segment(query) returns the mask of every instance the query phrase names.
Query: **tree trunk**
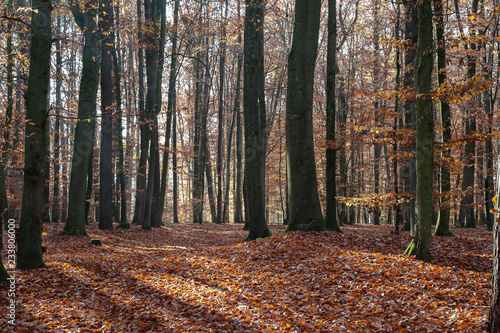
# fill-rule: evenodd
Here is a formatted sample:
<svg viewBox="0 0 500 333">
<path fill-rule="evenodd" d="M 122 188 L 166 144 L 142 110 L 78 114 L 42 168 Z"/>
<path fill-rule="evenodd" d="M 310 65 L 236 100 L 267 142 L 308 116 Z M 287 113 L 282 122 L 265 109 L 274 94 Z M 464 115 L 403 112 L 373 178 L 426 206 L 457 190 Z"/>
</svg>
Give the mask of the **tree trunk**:
<svg viewBox="0 0 500 333">
<path fill-rule="evenodd" d="M 417 206 L 417 222 L 416 231 L 413 240 L 404 253 L 410 255 L 416 255 L 416 258 L 422 260 L 431 260 L 432 258 L 430 251 L 431 231 L 433 216 L 433 184 L 434 162 L 434 140 L 433 117 L 432 100 L 430 95 L 431 89 L 433 60 L 432 7 L 430 0 L 425 0 L 418 5 L 418 14 L 419 26 L 418 31 L 417 64 L 415 79 L 417 94 L 416 104 L 417 116 L 417 145 L 416 160 L 417 182 L 416 198 Z"/>
<path fill-rule="evenodd" d="M 10 21 L 7 26 L 7 39 L 6 44 L 7 62 L 6 66 L 7 74 L 7 104 L 5 112 L 5 121 L 3 131 L 3 144 L 1 153 L 0 168 L 0 225 L 0 230 L 4 227 L 7 231 L 9 218 L 8 203 L 6 183 L 6 166 L 8 162 L 8 151 L 10 148 L 9 144 L 10 128 L 12 122 L 13 104 L 13 65 L 12 42 L 12 35 L 13 31 L 12 26 L 12 21 Z M 9 0 L 8 7 L 9 12 L 12 11 L 12 0 Z"/>
<path fill-rule="evenodd" d="M 137 0 L 138 32 L 139 45 L 140 45 L 138 52 L 138 90 L 139 109 L 140 137 L 140 153 L 136 182 L 136 196 L 134 212 L 134 216 L 132 222 L 134 224 L 140 224 L 144 213 L 146 186 L 147 157 L 149 146 L 149 127 L 147 123 L 147 118 L 145 113 L 144 88 L 144 54 L 142 46 L 142 42 L 143 35 L 142 28 L 143 24 L 142 19 L 142 5 L 141 0 Z"/>
<path fill-rule="evenodd" d="M 76 235 L 86 235 L 85 225 L 87 221 L 87 208 L 86 210 L 88 180 L 89 174 L 89 167 L 92 163 L 94 142 L 95 124 L 94 118 L 96 114 L 97 95 L 99 80 L 99 34 L 96 33 L 97 29 L 97 25 L 95 19 L 97 13 L 93 6 L 96 5 L 96 0 L 91 3 L 87 3 L 87 7 L 85 12 L 81 12 L 79 8 L 73 8 L 72 11 L 76 22 L 83 33 L 85 42 L 82 58 L 82 74 L 80 84 L 78 111 L 78 121 L 76 125 L 74 140 L 74 147 L 71 167 L 71 171 L 69 189 L 69 203 L 68 218 L 62 233 Z"/>
<path fill-rule="evenodd" d="M 162 103 L 162 84 L 164 65 L 164 58 L 166 38 L 165 39 L 166 31 L 166 0 L 156 0 L 157 9 L 156 12 L 157 17 L 156 22 L 159 20 L 160 32 L 155 34 L 157 35 L 159 47 L 158 52 L 158 69 L 155 94 L 155 101 L 154 111 L 155 122 L 161 111 Z M 156 143 L 154 176 L 153 190 L 152 194 L 151 223 L 151 227 L 158 227 L 162 225 L 162 220 L 163 208 L 160 208 L 160 204 L 164 205 L 164 200 L 160 200 L 161 187 L 160 170 L 160 158 L 158 132 L 158 128 L 156 127 L 157 136 Z M 170 140 L 170 128 L 167 128 L 166 140 Z"/>
<path fill-rule="evenodd" d="M 175 115 L 176 109 L 176 98 L 177 58 L 178 21 L 179 11 L 179 4 L 180 0 L 177 0 L 174 5 L 174 15 L 172 45 L 171 68 L 170 67 L 167 109 L 167 118 L 165 140 L 164 144 L 165 148 L 163 156 L 163 165 L 161 179 L 159 202 L 159 216 L 162 217 L 164 209 L 168 175 L 168 163 L 169 157 L 170 137 L 172 125 L 172 119 Z M 175 169 L 174 177 L 176 177 L 177 169 Z M 178 204 L 175 198 L 174 200 L 174 205 Z M 176 154 L 176 149 L 174 146 L 174 154 Z M 176 130 L 174 125 L 174 134 Z M 175 215 L 174 217 L 174 223 L 175 221 Z"/>
<path fill-rule="evenodd" d="M 28 88 L 26 95 L 25 155 L 24 172 L 24 181 L 21 217 L 19 231 L 17 261 L 17 269 L 24 270 L 47 267 L 43 260 L 41 243 L 42 239 L 41 235 L 43 222 L 42 217 L 44 201 L 44 170 L 46 155 L 46 144 L 45 140 L 46 124 L 48 116 L 48 94 L 50 79 L 50 60 L 52 36 L 51 31 L 51 15 L 52 5 L 51 0 L 32 0 L 31 43 Z"/>
<path fill-rule="evenodd" d="M 172 95 L 173 99 L 172 104 L 172 149 L 172 174 L 173 180 L 173 223 L 179 223 L 178 210 L 178 168 L 177 155 L 178 157 L 177 150 L 177 120 L 176 103 L 175 96 L 176 98 L 175 86 Z M 176 6 L 178 6 L 178 1 L 176 1 Z M 164 168 L 166 167 L 164 163 Z"/>
<path fill-rule="evenodd" d="M 451 151 L 448 146 L 451 139 L 451 118 L 450 107 L 446 100 L 440 98 L 441 141 L 442 145 L 441 150 L 441 156 L 442 160 L 439 172 L 440 202 L 440 209 L 434 236 L 450 236 L 451 234 L 449 227 L 450 213 L 450 197 L 451 185 L 450 172 L 447 165 L 444 161 L 451 159 Z M 444 19 L 443 4 L 442 0 L 434 0 L 434 8 L 436 20 L 436 37 L 438 46 L 437 53 L 437 70 L 438 68 L 437 82 L 439 86 L 446 84 L 446 56 L 444 30 Z"/>
<path fill-rule="evenodd" d="M 122 121 L 123 117 L 121 87 L 121 61 L 119 53 L 120 47 L 120 40 L 119 29 L 116 29 L 112 34 L 112 38 L 116 40 L 117 45 L 114 45 L 112 53 L 115 85 L 116 107 L 117 122 L 116 127 L 116 146 L 118 150 L 117 172 L 120 209 L 119 218 L 118 220 L 120 228 L 129 228 L 129 225 L 127 221 L 127 202 L 124 165 L 125 163 L 124 159 L 123 134 L 122 136 L 123 126 Z M 116 8 L 116 18 L 119 23 L 119 17 L 120 9 L 118 5 Z"/>
<path fill-rule="evenodd" d="M 60 218 L 60 145 L 60 112 L 62 108 L 61 91 L 63 81 L 62 74 L 62 53 L 61 40 L 56 40 L 56 72 L 55 76 L 56 84 L 56 96 L 55 117 L 54 140 L 53 148 L 54 152 L 53 167 L 54 178 L 53 185 L 53 202 L 51 214 L 53 222 L 59 222 Z M 57 20 L 57 29 L 58 33 L 62 33 L 62 29 L 61 24 L 62 16 L 59 16 Z"/>
<path fill-rule="evenodd" d="M 113 151 L 112 147 L 113 139 L 113 100 L 112 53 L 114 42 L 111 34 L 103 33 L 101 36 L 101 74 L 100 78 L 101 94 L 101 116 L 102 114 L 101 129 L 100 164 L 100 185 L 99 204 L 100 210 L 99 229 L 104 230 L 108 230 L 113 228 L 113 182 L 112 157 Z M 102 0 L 99 7 L 100 11 L 99 15 L 101 24 L 101 31 L 108 32 L 113 28 L 113 8 L 111 0 Z"/>
<path fill-rule="evenodd" d="M 500 332 L 500 226 L 498 213 L 499 201 L 496 201 L 495 206 L 496 216 L 493 229 L 493 260 L 492 285 L 488 321 L 488 333 L 495 333 Z M 500 158 L 497 168 L 497 199 L 500 194 Z"/>
<path fill-rule="evenodd" d="M 476 225 L 474 209 L 475 160 L 475 156 L 476 144 L 474 138 L 469 138 L 466 143 L 465 150 L 465 160 L 466 164 L 463 169 L 462 186 L 462 190 L 465 194 L 460 203 L 460 208 L 459 225 L 464 226 L 468 228 L 475 227 Z M 465 121 L 466 131 L 465 136 L 470 137 L 476 130 L 476 117 L 477 97 L 467 102 L 469 103 L 465 110 Z M 476 73 L 476 61 L 469 52 L 467 55 L 467 79 L 471 79 L 475 77 Z M 472 14 L 477 15 L 479 0 L 472 0 Z M 474 40 L 475 36 L 475 26 L 473 19 L 469 31 L 471 40 Z M 473 42 L 465 49 L 469 48 L 471 52 L 475 52 L 477 43 Z"/>
<path fill-rule="evenodd" d="M 261 0 L 246 0 L 246 13 L 244 37 L 244 120 L 245 154 L 245 165 L 244 172 L 246 192 L 245 209 L 249 233 L 247 240 L 251 240 L 271 235 L 265 218 L 265 173 L 266 133 L 265 112 L 264 102 L 259 94 L 264 75 L 263 63 L 264 59 L 264 43 L 263 34 L 265 1 Z"/>
<path fill-rule="evenodd" d="M 398 146 L 398 142 L 395 138 L 393 145 L 393 163 L 394 185 L 395 201 L 394 208 L 395 220 L 394 218 L 395 233 L 399 235 L 400 230 L 399 229 L 402 222 L 401 206 L 399 200 L 399 185 Z M 395 112 L 397 116 L 394 119 L 393 129 L 395 133 L 399 129 L 398 124 L 398 117 L 400 116 L 399 103 L 400 81 L 401 70 L 400 53 L 400 49 L 401 48 L 397 47 L 396 52 L 396 85 L 395 89 L 397 93 L 396 92 L 395 107 Z M 398 3 L 397 8 L 397 18 L 395 32 L 395 36 L 396 42 L 400 42 L 400 6 Z"/>
<path fill-rule="evenodd" d="M 328 34 L 327 57 L 327 71 L 326 94 L 327 101 L 326 108 L 327 119 L 326 130 L 326 138 L 327 142 L 326 155 L 326 208 L 325 225 L 328 230 L 333 230 L 341 232 L 339 225 L 337 209 L 337 202 L 336 198 L 337 194 L 336 175 L 336 151 L 337 151 L 335 139 L 336 96 L 335 92 L 336 86 L 336 59 L 337 43 L 336 0 L 328 0 Z"/>
<path fill-rule="evenodd" d="M 325 230 L 324 222 L 319 199 L 314 152 L 312 108 L 313 110 L 313 95 L 314 73 L 317 53 L 321 5 L 321 0 L 297 0 L 295 8 L 295 19 L 292 43 L 288 59 L 288 83 L 286 107 L 287 111 L 286 122 L 286 129 L 287 147 L 290 220 L 287 229 L 292 230 L 299 227 L 308 230 Z"/>
<path fill-rule="evenodd" d="M 205 146 L 205 162 L 206 160 L 205 170 L 207 182 L 207 191 L 209 202 L 210 211 L 212 220 L 212 223 L 217 223 L 217 206 L 215 197 L 214 192 L 214 185 L 213 174 L 209 149 L 208 148 L 208 143 L 205 143 L 204 148 Z"/>
<path fill-rule="evenodd" d="M 373 86 L 374 92 L 379 89 L 378 85 L 379 75 L 379 36 L 379 24 L 378 13 L 380 4 L 378 0 L 375 0 L 374 7 L 374 28 L 373 32 L 374 46 L 373 77 Z M 374 163 L 373 167 L 374 173 L 374 189 L 375 197 L 378 197 L 380 192 L 380 174 L 381 152 L 381 144 L 377 141 L 379 136 L 375 133 L 374 140 Z M 375 127 L 379 127 L 379 100 L 376 96 L 373 104 Z M 378 199 L 375 199 L 376 205 L 373 211 L 373 225 L 380 225 L 380 208 L 378 205 Z"/>
</svg>

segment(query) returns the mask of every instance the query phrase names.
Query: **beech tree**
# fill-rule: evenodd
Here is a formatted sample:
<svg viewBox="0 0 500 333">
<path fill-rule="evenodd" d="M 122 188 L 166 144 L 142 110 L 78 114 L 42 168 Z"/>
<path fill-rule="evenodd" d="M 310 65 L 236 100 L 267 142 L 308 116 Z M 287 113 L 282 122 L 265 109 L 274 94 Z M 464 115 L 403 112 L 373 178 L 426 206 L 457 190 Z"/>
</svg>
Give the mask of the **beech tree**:
<svg viewBox="0 0 500 333">
<path fill-rule="evenodd" d="M 417 58 L 415 76 L 415 82 L 417 93 L 416 105 L 417 115 L 417 149 L 416 156 L 417 188 L 416 194 L 417 210 L 417 218 L 416 231 L 413 240 L 404 253 L 410 255 L 415 255 L 417 259 L 426 260 L 433 259 L 430 251 L 431 229 L 433 217 L 433 183 L 434 161 L 434 132 L 433 121 L 434 123 L 431 92 L 433 57 L 432 5 L 430 0 L 425 0 L 418 4 L 418 19 L 419 23 L 418 36 Z"/>
<path fill-rule="evenodd" d="M 244 125 L 245 143 L 245 179 L 244 184 L 246 191 L 245 208 L 249 233 L 247 240 L 270 236 L 265 216 L 265 165 L 266 143 L 266 119 L 264 101 L 259 93 L 264 75 L 264 14 L 265 2 L 261 0 L 246 0 L 245 30 L 244 41 Z"/>
<path fill-rule="evenodd" d="M 336 58 L 337 46 L 336 0 L 328 0 L 328 35 L 327 58 L 327 79 L 326 84 L 327 112 L 326 137 L 327 141 L 326 156 L 326 211 L 325 224 L 326 228 L 330 230 L 341 231 L 339 226 L 336 195 L 337 195 L 336 184 L 336 168 L 337 164 L 335 135 L 336 99 L 335 89 L 336 87 L 336 68 L 337 62 Z"/>
<path fill-rule="evenodd" d="M 100 10 L 99 15 L 101 19 L 100 32 L 101 30 L 101 73 L 100 77 L 101 97 L 101 136 L 100 159 L 100 171 L 99 206 L 100 210 L 99 217 L 99 228 L 105 230 L 113 228 L 113 183 L 112 160 L 113 148 L 112 150 L 113 132 L 113 98 L 112 59 L 113 42 L 111 31 L 113 28 L 113 8 L 111 0 L 104 0 L 100 2 Z"/>
<path fill-rule="evenodd" d="M 286 137 L 287 165 L 290 219 L 287 229 L 321 230 L 325 229 L 318 192 L 318 183 L 316 173 L 316 163 L 314 151 L 313 132 L 313 98 L 314 72 L 317 54 L 321 8 L 321 0 L 297 0 L 295 6 L 295 17 L 292 43 L 288 59 L 288 75 L 286 109 Z"/>
<path fill-rule="evenodd" d="M 32 3 L 30 60 L 28 86 L 26 95 L 25 156 L 23 172 L 24 172 L 22 207 L 18 238 L 17 269 L 23 270 L 47 267 L 43 260 L 41 241 L 44 205 L 44 182 L 46 154 L 46 127 L 48 115 L 48 93 L 50 78 L 50 61 L 52 37 L 51 20 L 52 5 L 51 0 L 33 0 Z"/>
<path fill-rule="evenodd" d="M 95 123 L 97 96 L 99 81 L 99 45 L 100 37 L 97 31 L 97 24 L 96 20 L 97 14 L 96 5 L 96 0 L 86 2 L 84 12 L 73 2 L 72 12 L 76 22 L 84 35 L 84 45 L 82 57 L 82 74 L 81 78 L 78 105 L 78 121 L 75 128 L 74 143 L 69 190 L 68 217 L 63 233 L 75 235 L 86 235 L 85 225 L 87 220 L 87 213 L 86 209 L 88 178 L 92 178 L 89 172 L 89 166 L 92 162 L 93 149 L 94 143 Z"/>
<path fill-rule="evenodd" d="M 434 235 L 439 236 L 448 236 L 452 234 L 449 229 L 450 213 L 450 200 L 451 180 L 449 166 L 442 162 L 442 165 L 439 170 L 440 206 L 439 214 Z M 445 88 L 446 82 L 446 55 L 444 29 L 444 21 L 443 0 L 438 0 L 434 2 L 434 12 L 436 23 L 436 38 L 438 46 L 437 51 L 437 67 L 438 71 L 437 78 L 437 82 L 440 88 Z M 450 105 L 443 96 L 439 101 L 441 128 L 441 159 L 451 159 L 451 152 L 448 146 L 451 136 Z"/>
</svg>

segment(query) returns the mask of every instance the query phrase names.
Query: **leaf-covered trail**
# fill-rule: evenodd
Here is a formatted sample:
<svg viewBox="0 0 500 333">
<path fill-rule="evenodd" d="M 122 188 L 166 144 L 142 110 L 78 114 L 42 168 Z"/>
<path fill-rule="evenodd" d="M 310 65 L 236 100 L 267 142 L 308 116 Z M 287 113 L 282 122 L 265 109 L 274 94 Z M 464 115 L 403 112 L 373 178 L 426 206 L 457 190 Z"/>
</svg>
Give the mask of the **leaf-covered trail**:
<svg viewBox="0 0 500 333">
<path fill-rule="evenodd" d="M 97 230 L 95 224 L 88 227 L 89 237 L 59 236 L 62 225 L 47 224 L 44 240 L 48 247 L 45 259 L 49 269 L 16 273 L 17 289 L 16 329 L 20 332 L 484 332 L 488 312 L 491 274 L 491 234 L 481 228 L 474 230 L 453 229 L 454 238 L 433 238 L 431 250 L 436 259 L 430 263 L 424 263 L 401 255 L 411 238 L 407 233 L 397 236 L 390 233 L 391 226 L 356 225 L 343 227 L 344 234 L 330 232 L 282 234 L 283 226 L 270 226 L 273 237 L 241 244 L 247 233 L 241 230 L 241 225 L 187 224 L 171 224 L 151 232 L 138 229 L 103 231 Z M 1 286 L 0 315 L 5 318 L 8 299 L 6 286 Z M 3 319 L 0 323 L 0 331 L 7 332 L 13 328 Z M 90 238 L 101 238 L 103 246 L 90 245 Z"/>
</svg>

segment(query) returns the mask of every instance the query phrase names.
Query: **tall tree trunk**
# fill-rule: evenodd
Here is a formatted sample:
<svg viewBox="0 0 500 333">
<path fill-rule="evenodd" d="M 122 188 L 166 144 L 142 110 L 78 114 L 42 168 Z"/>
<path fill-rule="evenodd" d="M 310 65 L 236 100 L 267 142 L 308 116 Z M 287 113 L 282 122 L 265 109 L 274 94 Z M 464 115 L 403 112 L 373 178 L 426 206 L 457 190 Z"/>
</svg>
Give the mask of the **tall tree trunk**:
<svg viewBox="0 0 500 333">
<path fill-rule="evenodd" d="M 326 93 L 327 102 L 326 107 L 327 120 L 326 129 L 326 138 L 327 142 L 326 155 L 326 207 L 325 225 L 328 230 L 342 231 L 339 226 L 337 208 L 337 202 L 336 198 L 337 194 L 336 175 L 336 144 L 335 140 L 336 96 L 335 92 L 336 86 L 336 59 L 337 43 L 336 0 L 328 0 L 328 34 L 327 57 L 327 70 Z"/>
<path fill-rule="evenodd" d="M 95 121 L 97 102 L 97 94 L 99 82 L 99 43 L 100 37 L 97 31 L 97 27 L 96 20 L 97 12 L 94 7 L 98 1 L 88 2 L 84 13 L 77 7 L 71 9 L 76 22 L 84 35 L 84 46 L 82 58 L 82 74 L 80 82 L 79 100 L 78 107 L 78 121 L 76 125 L 74 140 L 74 147 L 71 168 L 69 191 L 69 203 L 68 218 L 62 233 L 76 235 L 86 235 L 85 227 L 87 220 L 88 212 L 86 208 L 88 188 L 89 186 L 89 168 L 92 166 L 95 128 Z"/>
<path fill-rule="evenodd" d="M 409 41 L 405 54 L 405 66 L 404 85 L 405 89 L 412 89 L 415 85 L 414 80 L 415 74 L 415 70 L 414 66 L 416 54 L 418 25 L 417 2 L 410 0 L 404 0 L 406 22 L 405 25 L 405 39 Z M 415 154 L 415 146 L 411 137 L 406 143 L 404 148 L 406 156 L 411 156 L 409 160 L 409 164 L 405 165 L 403 169 L 404 188 L 406 193 L 410 195 L 409 204 L 404 218 L 405 222 L 402 229 L 404 231 L 410 230 L 413 236 L 416 224 L 415 201 L 416 179 L 416 170 L 414 152 Z M 407 130 L 416 130 L 415 100 L 410 100 L 405 102 L 405 107 L 404 125 Z"/>
<path fill-rule="evenodd" d="M 477 98 L 468 101 L 468 105 L 465 110 L 465 135 L 469 138 L 466 143 L 465 150 L 465 160 L 466 164 L 463 169 L 462 186 L 462 190 L 465 194 L 461 201 L 460 206 L 459 225 L 464 226 L 468 228 L 476 226 L 474 207 L 475 162 L 475 156 L 476 144 L 474 138 L 469 137 L 476 131 L 476 116 Z M 474 78 L 476 74 L 476 60 L 472 54 L 468 53 L 467 58 L 467 79 L 469 80 Z M 474 40 L 475 36 L 475 19 L 473 19 L 469 31 L 471 40 Z M 479 0 L 472 0 L 472 14 L 477 15 Z M 471 52 L 475 52 L 476 48 L 476 43 L 472 42 L 468 48 Z"/>
<path fill-rule="evenodd" d="M 394 208 L 395 220 L 394 218 L 395 233 L 399 235 L 399 228 L 402 222 L 401 206 L 399 200 L 399 182 L 398 147 L 398 140 L 395 139 L 393 145 L 393 163 L 394 185 L 395 201 Z M 396 85 L 395 89 L 397 93 L 396 92 L 395 107 L 395 115 L 394 120 L 393 129 L 395 133 L 399 129 L 398 124 L 398 118 L 400 118 L 399 102 L 400 82 L 401 69 L 400 48 L 399 46 L 396 46 Z M 395 30 L 395 37 L 397 44 L 400 40 L 400 6 L 398 3 L 397 8 L 397 18 Z"/>
<path fill-rule="evenodd" d="M 113 177 L 112 162 L 113 122 L 113 102 L 112 53 L 114 42 L 112 34 L 106 33 L 114 29 L 113 18 L 113 8 L 111 0 L 101 0 L 99 17 L 100 17 L 102 35 L 101 42 L 101 73 L 100 77 L 101 97 L 101 114 L 102 118 L 101 125 L 100 168 L 100 185 L 99 204 L 100 210 L 99 229 L 104 230 L 108 230 L 113 228 Z"/>
<path fill-rule="evenodd" d="M 433 117 L 432 100 L 430 95 L 431 90 L 433 59 L 432 5 L 430 0 L 425 0 L 418 4 L 418 18 L 419 22 L 418 35 L 417 60 L 416 64 L 415 79 L 417 94 L 416 104 L 417 114 L 417 145 L 416 160 L 417 182 L 416 200 L 417 202 L 417 223 L 415 235 L 411 243 L 406 250 L 404 254 L 411 255 L 416 255 L 416 258 L 422 260 L 431 260 L 432 256 L 430 252 L 431 230 L 433 215 L 433 193 L 434 159 L 434 140 Z"/>
<path fill-rule="evenodd" d="M 264 75 L 263 63 L 264 59 L 264 41 L 263 34 L 265 1 L 261 0 L 246 0 L 246 9 L 244 39 L 244 124 L 245 146 L 245 181 L 244 185 L 247 198 L 245 202 L 245 209 L 249 233 L 247 240 L 251 240 L 271 235 L 265 217 L 265 176 L 266 130 L 264 102 L 260 94 L 260 90 Z"/>
<path fill-rule="evenodd" d="M 7 61 L 6 65 L 7 77 L 7 104 L 5 112 L 5 119 L 3 131 L 3 144 L 1 148 L 0 173 L 0 225 L 1 230 L 3 226 L 7 231 L 9 218 L 8 203 L 6 183 L 6 168 L 8 161 L 8 151 L 10 148 L 9 143 L 10 129 L 12 121 L 13 105 L 13 61 L 12 38 L 13 31 L 12 27 L 13 25 L 11 20 L 7 26 L 6 56 Z M 9 0 L 8 6 L 9 14 L 12 10 L 12 0 Z"/>
<path fill-rule="evenodd" d="M 221 1 L 221 38 L 219 70 L 219 90 L 218 113 L 218 119 L 217 164 L 217 223 L 222 223 L 222 207 L 223 181 L 222 183 L 223 175 L 223 160 L 224 150 L 223 152 L 224 129 L 223 125 L 225 121 L 224 112 L 224 83 L 225 71 L 226 49 L 226 30 L 225 26 L 226 24 L 225 20 L 227 16 L 228 1 Z M 225 2 L 225 12 L 223 8 Z"/>
<path fill-rule="evenodd" d="M 159 22 L 160 31 L 156 35 L 158 39 L 159 48 L 158 49 L 157 80 L 156 84 L 154 114 L 156 120 L 161 111 L 162 105 L 162 85 L 164 65 L 164 58 L 166 38 L 166 0 L 156 0 L 156 22 Z M 151 219 L 151 227 L 159 227 L 162 223 L 162 218 L 163 208 L 160 208 L 160 204 L 164 204 L 164 200 L 159 200 L 161 191 L 160 166 L 160 153 L 158 149 L 159 148 L 158 127 L 156 127 L 156 134 L 157 138 L 155 142 L 156 146 L 155 150 L 154 179 L 152 196 Z M 167 128 L 166 140 L 169 140 L 170 134 L 170 128 Z"/>
<path fill-rule="evenodd" d="M 142 5 L 141 0 L 137 0 L 138 34 L 139 43 L 138 56 L 138 93 L 139 107 L 140 146 L 139 159 L 136 183 L 136 196 L 133 221 L 131 222 L 134 224 L 140 224 L 144 213 L 145 202 L 146 184 L 147 158 L 149 146 L 149 128 L 145 111 L 144 90 L 144 52 L 142 47 L 143 37 L 142 27 L 144 22 L 142 20 Z"/>
<path fill-rule="evenodd" d="M 176 98 L 175 86 L 172 95 L 173 99 L 172 104 L 172 128 L 173 132 L 172 137 L 172 160 L 173 194 L 173 223 L 179 223 L 178 210 L 178 166 L 177 155 L 178 157 L 177 150 L 177 121 L 176 102 L 175 98 Z M 176 5 L 178 6 L 178 1 L 176 1 Z"/>
<path fill-rule="evenodd" d="M 484 195 L 486 210 L 486 226 L 489 230 L 493 230 L 494 222 L 494 215 L 492 211 L 494 207 L 492 200 L 494 196 L 493 169 L 493 141 L 492 137 L 493 111 L 495 102 L 491 90 L 486 90 L 484 93 L 484 109 L 487 115 L 488 119 L 487 131 L 490 136 L 486 142 L 485 151 L 486 149 L 486 174 L 484 186 L 485 186 L 485 197 Z M 495 42 L 492 41 L 496 38 L 492 38 L 489 51 L 487 52 L 485 64 L 486 63 L 493 65 L 493 53 Z M 495 18 L 495 27 L 496 27 L 492 33 L 493 37 L 498 37 L 500 16 L 497 11 Z M 491 80 L 493 75 L 491 69 L 485 73 L 485 77 L 487 80 Z"/>
<path fill-rule="evenodd" d="M 176 0 L 174 6 L 174 17 L 173 28 L 172 47 L 171 64 L 169 76 L 168 98 L 167 105 L 167 122 L 166 127 L 165 142 L 164 144 L 165 148 L 163 156 L 163 164 L 160 189 L 159 202 L 159 216 L 162 217 L 164 208 L 167 184 L 168 172 L 169 149 L 170 145 L 170 138 L 172 118 L 173 118 L 175 112 L 176 100 L 177 56 L 178 23 L 179 9 L 179 4 L 180 0 Z M 174 205 L 178 205 L 177 204 L 174 198 Z M 176 130 L 175 125 L 174 127 L 174 133 Z M 174 155 L 176 152 L 174 147 L 174 149 Z"/>
<path fill-rule="evenodd" d="M 209 102 L 209 95 L 208 82 L 210 82 L 210 74 L 208 66 L 208 50 L 197 51 L 197 60 L 194 65 L 195 69 L 196 90 L 195 93 L 195 124 L 194 142 L 193 179 L 193 222 L 202 224 L 203 220 L 204 188 L 204 179 L 206 163 L 205 145 L 207 144 L 206 132 L 207 124 L 207 118 Z M 199 37 L 198 46 L 206 45 L 207 41 L 203 37 Z M 206 4 L 202 1 L 200 4 L 200 13 Z M 206 67 L 202 68 L 201 62 L 204 58 Z"/>
<path fill-rule="evenodd" d="M 286 127 L 287 148 L 290 219 L 287 229 L 292 230 L 297 227 L 307 230 L 321 230 L 325 228 L 319 199 L 314 152 L 313 129 L 313 95 L 314 73 L 317 54 L 321 5 L 321 0 L 297 0 L 295 8 L 295 19 L 292 44 L 288 58 L 288 83 L 286 107 L 287 108 Z"/>
<path fill-rule="evenodd" d="M 234 223 L 243 223 L 242 208 L 242 136 L 241 113 L 240 107 L 239 94 L 241 83 L 241 79 L 237 79 L 237 84 L 235 100 L 235 106 L 234 111 L 236 115 L 236 169 L 235 180 L 236 184 L 234 210 Z M 241 53 L 238 58 L 238 68 L 241 69 L 243 62 L 243 54 Z M 240 16 L 240 0 L 238 0 L 238 19 Z M 242 41 L 241 37 L 241 33 L 239 33 L 238 38 L 238 44 L 241 44 Z M 241 75 L 240 70 L 237 74 Z"/>
<path fill-rule="evenodd" d="M 56 83 L 56 97 L 55 116 L 54 141 L 53 148 L 54 152 L 53 167 L 54 178 L 53 185 L 53 202 L 51 214 L 53 222 L 59 222 L 60 218 L 60 166 L 60 112 L 62 108 L 61 92 L 63 80 L 62 77 L 62 53 L 61 40 L 56 40 L 56 73 L 55 77 Z M 62 32 L 62 28 L 61 24 L 62 16 L 59 16 L 57 20 L 57 30 L 60 35 Z"/>
<path fill-rule="evenodd" d="M 450 107 L 447 101 L 441 97 L 440 102 L 441 138 L 441 157 L 442 161 L 439 173 L 440 203 L 440 209 L 434 236 L 450 236 L 451 234 L 449 227 L 450 213 L 450 197 L 451 185 L 450 172 L 447 165 L 444 161 L 451 159 L 451 150 L 448 146 L 451 139 L 451 118 Z M 437 51 L 437 67 L 438 71 L 437 78 L 437 82 L 440 87 L 446 85 L 446 51 L 445 47 L 446 43 L 444 33 L 444 23 L 443 0 L 434 0 L 434 9 L 436 21 L 436 36 L 438 48 Z"/>
<path fill-rule="evenodd" d="M 499 201 L 496 200 L 495 205 L 495 220 L 493 230 L 493 262 L 491 295 L 487 329 L 489 333 L 495 333 L 500 332 L 500 239 L 499 206 Z M 500 159 L 498 159 L 496 177 L 496 189 L 497 199 L 500 194 Z"/>
<path fill-rule="evenodd" d="M 207 183 L 207 190 L 209 202 L 210 211 L 212 220 L 212 223 L 217 223 L 217 211 L 215 198 L 214 191 L 214 184 L 212 168 L 210 154 L 208 147 L 208 143 L 204 144 L 205 150 L 205 159 L 206 163 L 205 168 Z"/>
<path fill-rule="evenodd" d="M 50 79 L 50 60 L 52 36 L 51 31 L 51 15 L 52 5 L 51 0 L 32 0 L 31 39 L 30 62 L 29 71 L 28 88 L 26 96 L 25 155 L 24 170 L 24 180 L 21 217 L 19 231 L 17 261 L 17 269 L 24 270 L 47 267 L 43 260 L 41 242 L 43 208 L 44 202 L 44 169 L 46 157 L 46 123 L 48 116 L 48 94 Z"/>
<path fill-rule="evenodd" d="M 113 40 L 116 40 L 116 45 L 114 45 L 112 54 L 113 60 L 114 77 L 115 85 L 116 109 L 117 120 L 116 129 L 116 146 L 118 150 L 117 173 L 119 188 L 118 186 L 119 193 L 120 211 L 118 223 L 120 228 L 129 228 L 129 225 L 127 221 L 127 200 L 125 179 L 124 160 L 123 134 L 122 136 L 123 126 L 122 122 L 123 117 L 121 87 L 121 74 L 122 70 L 121 65 L 121 59 L 119 54 L 120 46 L 120 38 L 119 29 L 116 29 L 112 35 Z M 119 4 L 116 8 L 116 20 L 119 22 L 120 9 Z"/>
<path fill-rule="evenodd" d="M 378 0 L 374 0 L 374 26 L 373 35 L 374 49 L 373 72 L 373 86 L 374 92 L 379 89 L 378 85 L 379 77 L 379 24 L 380 26 L 378 15 L 380 5 Z M 374 144 L 374 162 L 373 166 L 374 174 L 374 192 L 376 197 L 378 197 L 380 190 L 380 174 L 381 152 L 381 144 L 377 142 L 379 136 L 375 133 Z M 375 99 L 373 104 L 375 127 L 379 127 L 379 110 L 380 106 L 378 97 L 375 96 Z M 376 199 L 376 205 L 373 211 L 373 225 L 380 225 L 380 208 L 378 205 L 378 200 Z"/>
</svg>

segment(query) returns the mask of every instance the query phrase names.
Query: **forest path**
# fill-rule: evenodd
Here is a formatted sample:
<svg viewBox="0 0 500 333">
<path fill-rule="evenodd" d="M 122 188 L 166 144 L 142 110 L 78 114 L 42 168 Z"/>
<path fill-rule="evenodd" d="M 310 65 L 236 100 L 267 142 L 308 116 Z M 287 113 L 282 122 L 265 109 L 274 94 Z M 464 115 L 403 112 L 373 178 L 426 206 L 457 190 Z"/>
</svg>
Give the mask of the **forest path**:
<svg viewBox="0 0 500 333">
<path fill-rule="evenodd" d="M 63 224 L 46 224 L 43 238 L 47 248 L 45 259 L 48 269 L 16 273 L 16 326 L 14 330 L 5 320 L 9 300 L 7 287 L 1 286 L 0 299 L 0 331 L 31 332 L 453 332 L 484 332 L 489 305 L 491 272 L 491 233 L 482 228 L 472 229 L 451 229 L 457 237 L 433 238 L 431 251 L 435 258 L 431 263 L 425 263 L 401 255 L 411 239 L 408 233 L 397 235 L 391 234 L 392 226 L 353 225 L 343 227 L 344 234 L 329 232 L 283 234 L 284 226 L 269 225 L 274 237 L 242 243 L 247 234 L 239 224 L 170 224 L 152 231 L 144 231 L 136 226 L 126 230 L 99 231 L 95 223 L 87 227 L 88 237 L 60 236 Z M 90 245 L 91 238 L 101 238 L 103 246 Z"/>
</svg>

